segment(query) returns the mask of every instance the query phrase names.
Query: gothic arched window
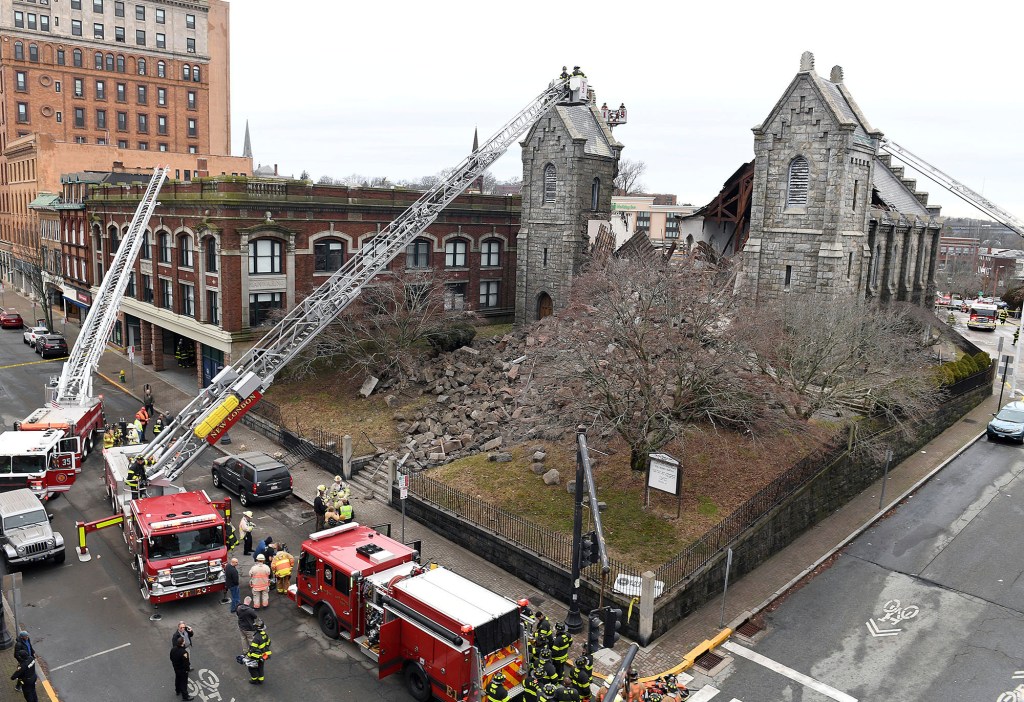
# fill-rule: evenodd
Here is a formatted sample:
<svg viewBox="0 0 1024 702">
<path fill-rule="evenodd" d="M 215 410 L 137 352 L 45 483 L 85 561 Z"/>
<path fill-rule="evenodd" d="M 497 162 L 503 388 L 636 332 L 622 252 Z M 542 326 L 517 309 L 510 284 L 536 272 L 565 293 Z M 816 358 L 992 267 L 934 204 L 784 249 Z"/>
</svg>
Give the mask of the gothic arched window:
<svg viewBox="0 0 1024 702">
<path fill-rule="evenodd" d="M 543 200 L 544 204 L 550 204 L 555 202 L 556 189 L 557 183 L 557 176 L 555 166 L 549 163 L 544 167 L 544 191 Z"/>
<path fill-rule="evenodd" d="M 790 164 L 789 171 L 786 207 L 806 207 L 808 199 L 809 175 L 809 165 L 807 159 L 801 156 L 797 156 Z"/>
</svg>

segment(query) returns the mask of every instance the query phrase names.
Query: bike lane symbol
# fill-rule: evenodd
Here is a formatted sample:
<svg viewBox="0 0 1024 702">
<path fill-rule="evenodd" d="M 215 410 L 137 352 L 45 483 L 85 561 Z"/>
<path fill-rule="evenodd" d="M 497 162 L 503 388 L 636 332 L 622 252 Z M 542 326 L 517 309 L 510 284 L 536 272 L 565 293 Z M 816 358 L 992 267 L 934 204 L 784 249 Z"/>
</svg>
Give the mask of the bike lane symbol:
<svg viewBox="0 0 1024 702">
<path fill-rule="evenodd" d="M 900 627 L 885 627 L 886 624 L 897 625 L 904 621 L 915 618 L 920 613 L 920 608 L 915 605 L 901 606 L 900 600 L 894 599 L 886 602 L 883 608 L 884 615 L 877 620 L 871 618 L 866 624 L 870 635 L 877 638 L 883 637 L 896 636 L 904 630 Z"/>
<path fill-rule="evenodd" d="M 212 670 L 206 669 L 201 669 L 197 672 L 196 679 L 189 679 L 188 687 L 189 695 L 200 698 L 203 702 L 223 702 L 224 699 L 219 691 L 220 679 Z M 227 702 L 235 702 L 233 697 Z"/>
</svg>

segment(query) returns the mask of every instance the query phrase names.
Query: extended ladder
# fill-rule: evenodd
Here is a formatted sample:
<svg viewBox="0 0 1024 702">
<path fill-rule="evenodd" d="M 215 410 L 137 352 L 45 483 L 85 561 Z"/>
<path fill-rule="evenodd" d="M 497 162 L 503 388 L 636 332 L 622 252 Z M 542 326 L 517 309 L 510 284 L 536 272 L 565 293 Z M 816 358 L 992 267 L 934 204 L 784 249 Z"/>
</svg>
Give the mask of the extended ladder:
<svg viewBox="0 0 1024 702">
<path fill-rule="evenodd" d="M 157 203 L 157 195 L 169 172 L 169 166 L 156 169 L 136 210 L 128 230 L 115 253 L 110 267 L 103 279 L 68 359 L 63 366 L 56 393 L 56 400 L 63 405 L 85 404 L 92 395 L 92 379 L 106 345 L 106 341 L 113 327 L 121 300 L 127 287 L 137 255 L 143 243 L 145 231 Z"/>
<path fill-rule="evenodd" d="M 275 375 L 329 324 L 358 296 L 362 289 L 435 220 L 440 213 L 515 142 L 517 138 L 551 108 L 567 98 L 584 103 L 589 99 L 585 76 L 577 75 L 558 79 L 479 148 L 461 162 L 447 178 L 425 193 L 347 261 L 332 277 L 301 301 L 250 350 L 231 366 L 225 367 L 213 380 L 144 451 L 144 457 L 153 461 L 146 475 L 151 485 L 165 486 L 176 479 L 207 446 L 216 442 L 227 428 L 241 417 L 273 382 Z"/>
<path fill-rule="evenodd" d="M 880 145 L 881 149 L 903 161 L 912 167 L 936 182 L 950 192 L 972 205 L 998 222 L 1024 237 L 1024 222 L 1005 210 L 990 201 L 983 196 L 922 159 L 903 147 L 888 139 L 882 139 Z"/>
</svg>

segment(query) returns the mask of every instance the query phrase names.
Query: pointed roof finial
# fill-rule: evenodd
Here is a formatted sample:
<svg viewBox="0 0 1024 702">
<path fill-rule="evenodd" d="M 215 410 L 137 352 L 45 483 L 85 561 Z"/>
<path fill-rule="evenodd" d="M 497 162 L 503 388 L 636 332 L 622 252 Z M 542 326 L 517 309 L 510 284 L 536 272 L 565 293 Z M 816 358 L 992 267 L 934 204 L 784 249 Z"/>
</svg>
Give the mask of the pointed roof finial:
<svg viewBox="0 0 1024 702">
<path fill-rule="evenodd" d="M 242 158 L 253 158 L 250 137 L 249 124 L 247 119 L 246 124 Z"/>
<path fill-rule="evenodd" d="M 842 83 L 844 76 L 842 67 L 838 65 L 832 67 L 830 75 L 830 81 L 833 83 Z"/>
<path fill-rule="evenodd" d="M 806 51 L 802 53 L 800 61 L 800 72 L 810 72 L 814 70 L 814 57 L 813 53 L 809 51 Z"/>
</svg>

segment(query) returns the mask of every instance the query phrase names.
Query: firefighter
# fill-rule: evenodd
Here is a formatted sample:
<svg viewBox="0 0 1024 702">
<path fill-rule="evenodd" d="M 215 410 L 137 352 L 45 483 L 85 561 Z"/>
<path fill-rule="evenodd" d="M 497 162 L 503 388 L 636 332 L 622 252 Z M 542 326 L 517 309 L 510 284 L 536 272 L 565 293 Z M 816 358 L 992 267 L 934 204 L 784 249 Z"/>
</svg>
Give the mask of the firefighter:
<svg viewBox="0 0 1024 702">
<path fill-rule="evenodd" d="M 1001 308 L 998 313 L 998 317 L 1000 324 L 1005 324 L 1008 317 L 1008 313 L 1006 308 Z"/>
<path fill-rule="evenodd" d="M 644 686 L 639 680 L 638 672 L 634 669 L 629 672 L 627 682 L 624 691 L 626 694 L 624 699 L 628 702 L 642 702 L 642 698 L 644 690 Z"/>
<path fill-rule="evenodd" d="M 554 664 L 551 659 L 551 650 L 545 647 L 538 653 L 537 666 L 537 676 L 541 683 L 548 683 L 557 684 L 560 679 Z"/>
<path fill-rule="evenodd" d="M 325 528 L 326 520 L 326 514 L 328 510 L 328 504 L 326 498 L 326 491 L 327 489 L 325 485 L 319 485 L 317 488 L 317 495 L 313 503 L 315 518 L 315 532 L 321 531 Z"/>
<path fill-rule="evenodd" d="M 530 635 L 527 641 L 527 647 L 528 657 L 531 663 L 537 659 L 540 650 L 536 636 Z"/>
<path fill-rule="evenodd" d="M 538 640 L 538 645 L 542 648 L 550 644 L 551 637 L 553 632 L 551 622 L 542 612 L 538 611 L 536 616 L 534 632 Z"/>
<path fill-rule="evenodd" d="M 138 456 L 131 465 L 127 476 L 124 481 L 126 486 L 131 490 L 133 499 L 139 499 L 142 491 L 145 486 L 146 474 L 146 467 L 145 462 L 142 456 Z"/>
<path fill-rule="evenodd" d="M 338 475 L 334 476 L 332 485 L 329 492 L 329 498 L 332 502 L 339 503 L 350 499 L 350 488 L 343 480 L 341 476 Z"/>
<path fill-rule="evenodd" d="M 523 681 L 523 702 L 538 702 L 539 689 L 540 685 L 537 676 L 532 670 Z"/>
<path fill-rule="evenodd" d="M 591 691 L 592 673 L 588 671 L 582 657 L 577 657 L 572 668 L 569 673 L 569 679 L 572 687 L 576 689 L 579 694 L 579 699 L 583 702 L 589 702 L 591 698 Z"/>
<path fill-rule="evenodd" d="M 291 575 L 294 565 L 294 557 L 286 551 L 286 545 L 282 543 L 280 548 L 274 556 L 271 562 L 271 569 L 277 580 L 276 587 L 278 593 L 282 594 L 286 593 L 290 584 Z"/>
<path fill-rule="evenodd" d="M 154 421 L 153 432 L 154 438 L 158 436 L 164 429 L 166 424 L 166 420 L 165 416 L 162 412 Z"/>
<path fill-rule="evenodd" d="M 108 449 L 114 447 L 116 443 L 116 440 L 114 430 L 112 426 L 108 424 L 105 428 L 103 436 L 103 448 Z"/>
<path fill-rule="evenodd" d="M 589 647 L 589 643 L 583 643 L 580 655 L 575 659 L 579 662 L 582 662 L 583 666 L 592 678 L 594 669 L 594 662 L 592 654 Z"/>
<path fill-rule="evenodd" d="M 538 696 L 538 702 L 557 702 L 557 686 L 552 682 L 545 682 L 541 687 Z"/>
<path fill-rule="evenodd" d="M 567 632 L 566 625 L 562 622 L 558 622 L 555 626 L 555 632 L 550 645 L 552 656 L 552 661 L 560 679 L 563 675 L 568 654 L 573 641 L 571 635 Z"/>
<path fill-rule="evenodd" d="M 231 523 L 227 523 L 227 547 L 229 551 L 234 549 L 238 544 L 237 533 L 235 527 Z"/>
<path fill-rule="evenodd" d="M 570 76 L 569 74 L 566 66 L 562 66 L 562 71 L 559 77 L 559 79 L 563 81 L 567 80 Z"/>
<path fill-rule="evenodd" d="M 134 423 L 127 426 L 125 437 L 125 445 L 136 445 L 140 443 L 140 435 L 138 430 Z"/>
<path fill-rule="evenodd" d="M 499 670 L 492 677 L 486 688 L 484 702 L 502 702 L 507 699 L 508 695 L 504 684 L 505 678 L 503 672 Z"/>
<path fill-rule="evenodd" d="M 1018 326 L 1015 330 L 1013 337 L 1012 345 L 1016 346 L 1016 344 L 1019 339 L 1020 331 L 1020 327 Z"/>
<path fill-rule="evenodd" d="M 581 697 L 579 691 L 574 687 L 570 685 L 563 685 L 558 688 L 556 699 L 560 702 L 581 702 Z"/>
<path fill-rule="evenodd" d="M 347 524 L 353 520 L 353 509 L 348 500 L 347 499 L 342 501 L 340 508 L 338 511 L 340 520 L 343 524 Z"/>
<path fill-rule="evenodd" d="M 253 548 L 252 541 L 253 541 L 252 532 L 254 530 L 253 515 L 252 511 L 245 511 L 239 525 L 239 531 L 242 535 L 243 539 L 243 555 L 248 555 L 252 553 Z"/>
<path fill-rule="evenodd" d="M 265 629 L 258 621 L 253 639 L 246 654 L 251 684 L 262 684 L 264 681 L 264 669 L 265 661 L 268 660 L 272 653 L 270 647 L 270 638 Z M 251 664 L 255 661 L 255 665 Z"/>
<path fill-rule="evenodd" d="M 141 440 L 145 442 L 145 432 L 151 418 L 149 413 L 143 405 L 135 416 L 135 426 L 139 431 Z"/>
<path fill-rule="evenodd" d="M 946 321 L 949 326 L 955 326 L 957 321 L 954 313 L 950 311 Z"/>
</svg>

